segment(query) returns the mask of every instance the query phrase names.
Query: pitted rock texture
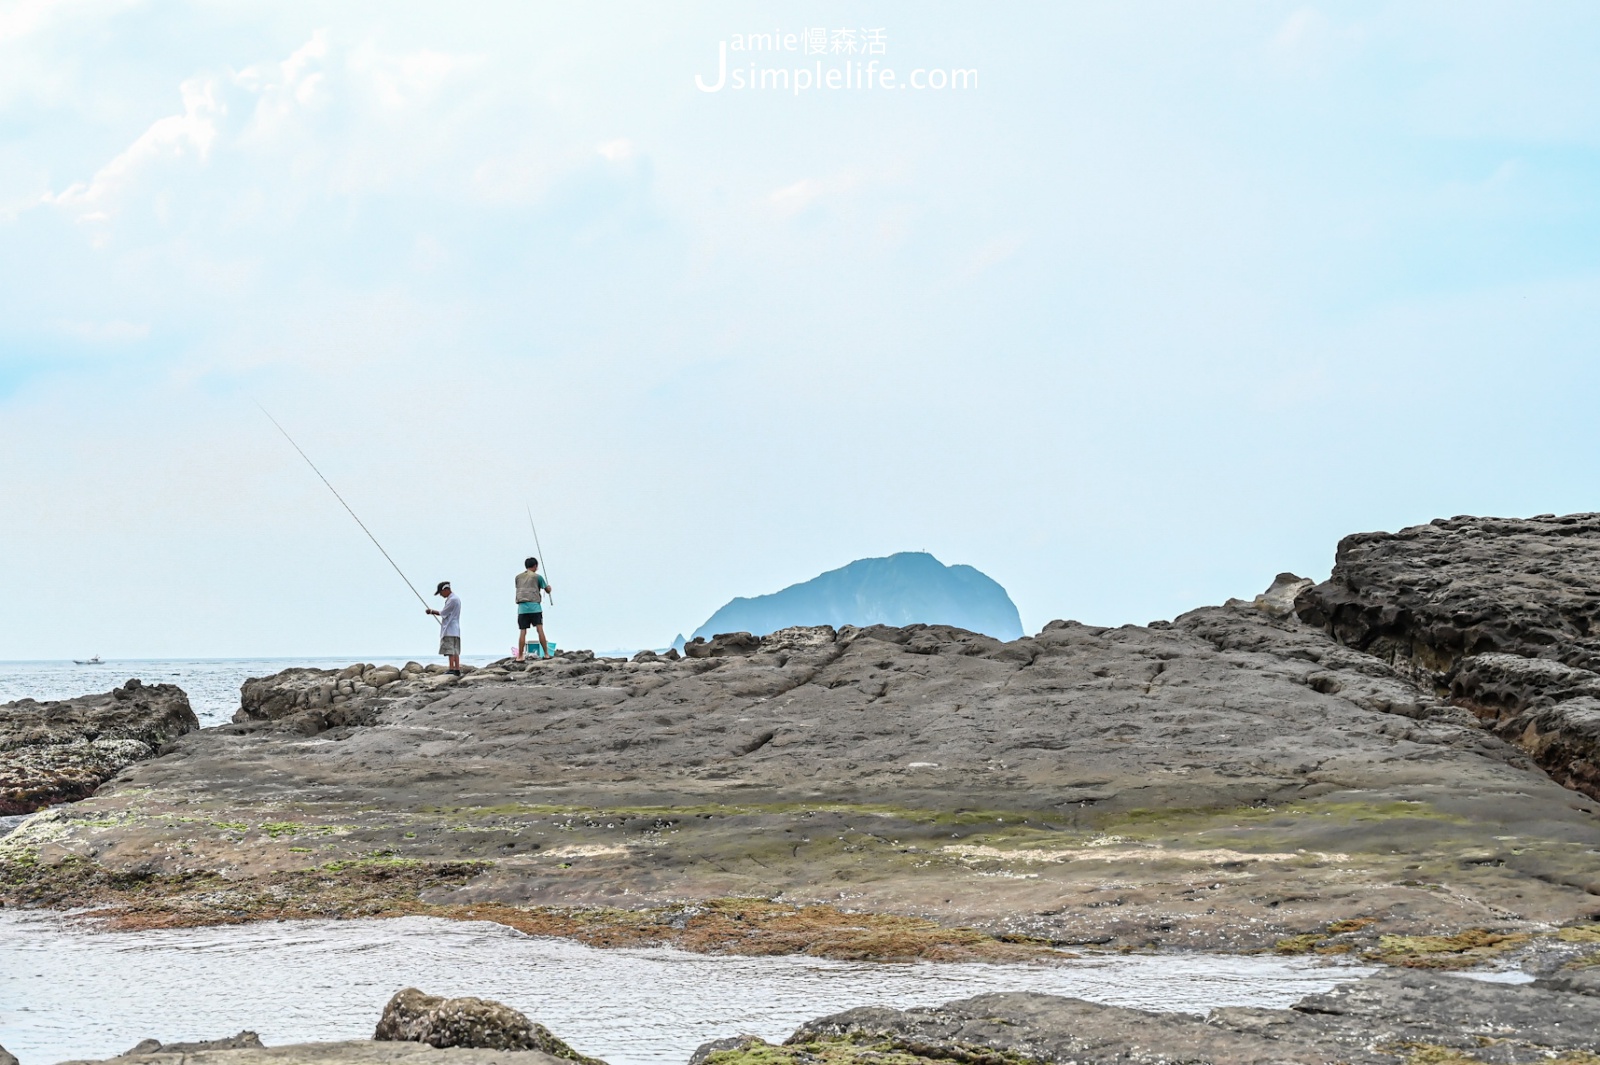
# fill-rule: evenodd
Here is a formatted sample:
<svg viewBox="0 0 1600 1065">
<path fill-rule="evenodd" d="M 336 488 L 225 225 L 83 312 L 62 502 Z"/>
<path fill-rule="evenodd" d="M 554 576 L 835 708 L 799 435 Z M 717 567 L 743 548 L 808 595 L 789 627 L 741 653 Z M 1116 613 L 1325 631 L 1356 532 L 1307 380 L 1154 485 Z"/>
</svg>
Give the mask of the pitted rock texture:
<svg viewBox="0 0 1600 1065">
<path fill-rule="evenodd" d="M 457 1047 L 514 1051 L 537 1051 L 580 1065 L 606 1065 L 602 1061 L 579 1054 L 542 1025 L 532 1022 L 522 1013 L 499 1002 L 475 997 L 446 998 L 426 994 L 415 988 L 405 988 L 395 994 L 386 1005 L 374 1035 L 374 1040 L 419 1042 L 440 1048 Z"/>
<path fill-rule="evenodd" d="M 0 815 L 26 814 L 50 805 L 83 799 L 129 764 L 152 757 L 177 738 L 200 727 L 183 690 L 169 684 L 147 686 L 135 678 L 108 693 L 58 701 L 21 700 L 0 705 Z"/>
<path fill-rule="evenodd" d="M 1600 513 L 1518 519 L 1459 517 L 1388 533 L 1357 534 L 1341 540 L 1330 580 L 1298 595 L 1298 616 L 1349 646 L 1385 660 L 1401 672 L 1473 712 L 1498 735 L 1517 744 L 1559 782 L 1600 800 L 1600 563 Z"/>
<path fill-rule="evenodd" d="M 1301 595 L 1296 606 L 1302 619 L 1324 628 L 1342 642 L 1430 678 L 1446 673 L 1465 656 L 1497 652 L 1549 659 L 1589 670 L 1600 669 L 1600 513 L 1518 519 L 1456 517 L 1388 533 L 1358 533 L 1341 539 L 1330 579 Z"/>
<path fill-rule="evenodd" d="M 1399 1065 L 1406 1062 L 1495 1063 L 1588 1062 L 1600 1047 L 1600 1016 L 1591 997 L 1554 989 L 1483 982 L 1434 974 L 1385 972 L 1300 1001 L 1288 1010 L 1229 1008 L 1213 1010 L 1208 1018 L 1097 1005 L 1075 999 L 1024 993 L 982 995 L 929 1009 L 859 1008 L 806 1023 L 784 1045 L 811 1056 L 833 1049 L 859 1048 L 861 1059 L 895 1051 L 921 1060 L 1000 1064 L 1027 1061 L 1065 1065 L 1125 1065 L 1180 1062 L 1225 1065 L 1344 1062 L 1353 1065 Z M 747 1048 L 706 1054 L 706 1065 L 736 1065 L 743 1055 L 754 1061 Z M 783 1061 L 784 1053 L 767 1047 L 766 1061 Z M 848 1051 L 832 1060 L 851 1061 Z"/>
</svg>

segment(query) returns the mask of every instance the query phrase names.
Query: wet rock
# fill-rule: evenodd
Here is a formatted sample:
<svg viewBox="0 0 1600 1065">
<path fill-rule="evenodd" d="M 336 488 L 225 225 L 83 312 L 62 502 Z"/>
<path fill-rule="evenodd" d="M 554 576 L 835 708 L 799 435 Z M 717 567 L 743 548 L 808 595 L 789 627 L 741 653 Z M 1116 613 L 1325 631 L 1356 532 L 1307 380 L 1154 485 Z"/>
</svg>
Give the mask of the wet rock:
<svg viewBox="0 0 1600 1065">
<path fill-rule="evenodd" d="M 1140 1011 L 1039 994 L 988 994 L 927 1009 L 860 1008 L 808 1022 L 786 1041 L 797 1062 L 820 1052 L 851 1061 L 853 1047 L 876 1054 L 891 1050 L 926 1060 L 995 1064 L 1029 1061 L 1081 1065 L 1188 1062 L 1222 1065 L 1347 1062 L 1353 1065 L 1398 1065 L 1404 1061 L 1537 1063 L 1564 1054 L 1579 1062 L 1600 1048 L 1600 1015 L 1589 997 L 1544 986 L 1517 986 L 1422 973 L 1389 971 L 1302 1000 L 1287 1010 L 1224 1007 L 1206 1017 Z M 726 1054 L 740 1052 L 741 1044 L 717 1048 Z M 769 1050 L 765 1060 L 783 1059 Z"/>
<path fill-rule="evenodd" d="M 1591 966 L 1584 968 L 1564 970 L 1535 980 L 1533 986 L 1543 989 L 1600 997 L 1600 967 Z M 1600 1011 L 1600 1002 L 1593 1007 Z"/>
<path fill-rule="evenodd" d="M 26 814 L 50 805 L 83 799 L 129 764 L 152 757 L 177 738 L 200 727 L 183 690 L 169 684 L 147 686 L 133 678 L 121 687 L 101 695 L 89 695 L 67 700 L 39 702 L 29 698 L 0 705 L 0 815 Z"/>
<path fill-rule="evenodd" d="M 698 1046 L 689 1059 L 688 1065 L 703 1065 L 712 1055 L 727 1052 L 747 1053 L 752 1050 L 758 1051 L 770 1047 L 765 1040 L 753 1035 L 739 1035 L 708 1041 Z"/>
<path fill-rule="evenodd" d="M 159 1054 L 180 1055 L 203 1051 L 249 1049 L 256 1049 L 264 1046 L 257 1033 L 249 1030 L 244 1030 L 233 1036 L 214 1040 L 183 1042 L 164 1044 L 155 1039 L 145 1039 L 118 1057 L 123 1058 Z"/>
<path fill-rule="evenodd" d="M 404 988 L 390 999 L 376 1028 L 374 1039 L 380 1041 L 421 1042 L 437 1048 L 459 1047 L 496 1050 L 537 1051 L 583 1065 L 606 1065 L 601 1061 L 580 1054 L 541 1025 L 530 1021 L 525 1015 L 499 1002 L 473 997 L 445 998 L 426 994 L 415 988 Z"/>
<path fill-rule="evenodd" d="M 1600 800 L 1600 513 L 1518 519 L 1459 517 L 1388 533 L 1357 534 L 1341 540 L 1330 580 L 1299 594 L 1297 615 L 1349 646 L 1382 659 L 1423 687 L 1445 694 L 1480 717 L 1495 734 L 1515 743 L 1561 783 Z"/>
<path fill-rule="evenodd" d="M 1032 993 L 984 994 L 937 1007 L 902 1010 L 869 1006 L 804 1023 L 783 1045 L 803 1054 L 845 1053 L 845 1061 L 857 1060 L 849 1052 L 852 1046 L 877 1053 L 896 1052 L 924 1061 L 954 1061 L 974 1065 L 1020 1065 L 1023 1061 L 1058 1065 L 1130 1065 L 1134 1063 L 1183 1062 L 1235 1065 L 1239 1063 L 1323 1063 L 1327 1061 L 1311 1048 L 1296 1051 L 1259 1035 L 1214 1027 L 1195 1016 L 1106 1006 L 1075 999 Z"/>
</svg>

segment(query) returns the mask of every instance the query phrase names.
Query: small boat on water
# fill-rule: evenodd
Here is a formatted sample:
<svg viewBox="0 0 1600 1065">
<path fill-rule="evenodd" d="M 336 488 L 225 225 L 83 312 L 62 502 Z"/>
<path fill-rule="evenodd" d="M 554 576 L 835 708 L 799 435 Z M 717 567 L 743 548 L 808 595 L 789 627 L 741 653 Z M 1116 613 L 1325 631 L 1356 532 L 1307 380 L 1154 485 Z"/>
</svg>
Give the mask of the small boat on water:
<svg viewBox="0 0 1600 1065">
<path fill-rule="evenodd" d="M 103 664 L 102 657 L 97 654 L 86 660 L 73 660 L 75 664 L 82 665 L 96 665 Z"/>
</svg>

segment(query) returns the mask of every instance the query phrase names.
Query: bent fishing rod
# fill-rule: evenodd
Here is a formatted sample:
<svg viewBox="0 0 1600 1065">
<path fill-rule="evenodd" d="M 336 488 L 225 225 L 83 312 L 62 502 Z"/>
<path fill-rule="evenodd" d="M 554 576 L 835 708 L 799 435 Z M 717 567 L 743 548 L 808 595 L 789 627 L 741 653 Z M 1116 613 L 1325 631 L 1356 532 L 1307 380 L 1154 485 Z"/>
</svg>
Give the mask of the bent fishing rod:
<svg viewBox="0 0 1600 1065">
<path fill-rule="evenodd" d="M 364 523 L 318 468 L 275 418 L 258 402 L 253 400 L 258 408 L 278 430 L 329 489 L 338 501 L 356 522 L 406 584 L 426 610 L 430 609 L 426 601 Z"/>
<path fill-rule="evenodd" d="M 540 563 L 544 568 L 547 580 L 549 572 L 546 558 L 540 544 L 535 524 L 531 512 L 531 505 L 524 503 L 527 510 L 528 517 Z M 553 591 L 549 591 L 550 601 L 554 604 Z"/>
</svg>

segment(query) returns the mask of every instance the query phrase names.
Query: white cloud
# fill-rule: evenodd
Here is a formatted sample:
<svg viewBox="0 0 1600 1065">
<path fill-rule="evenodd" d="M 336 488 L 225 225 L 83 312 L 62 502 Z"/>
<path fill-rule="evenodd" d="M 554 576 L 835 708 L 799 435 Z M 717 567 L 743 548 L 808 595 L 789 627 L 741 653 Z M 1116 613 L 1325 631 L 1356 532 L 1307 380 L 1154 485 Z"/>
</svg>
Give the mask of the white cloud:
<svg viewBox="0 0 1600 1065">
<path fill-rule="evenodd" d="M 59 193 L 47 193 L 42 200 L 71 211 L 80 221 L 104 221 L 110 217 L 113 200 L 141 171 L 156 161 L 190 156 L 203 163 L 210 153 L 217 136 L 217 124 L 227 109 L 218 99 L 217 82 L 210 78 L 190 78 L 179 87 L 184 112 L 157 120 L 131 144 L 97 172 L 90 181 L 74 183 Z"/>
<path fill-rule="evenodd" d="M 397 169 L 422 167 L 441 158 L 452 161 L 448 123 L 423 114 L 455 72 L 474 66 L 476 59 L 429 50 L 388 54 L 369 42 L 342 48 L 328 29 L 322 27 L 284 59 L 251 64 L 237 71 L 192 76 L 180 85 L 181 111 L 161 118 L 89 178 L 42 196 L 41 202 L 67 211 L 80 222 L 101 223 L 111 220 L 139 176 L 165 162 L 185 162 L 201 168 L 217 153 L 247 149 L 253 166 L 245 171 L 255 177 L 287 169 L 300 184 L 320 172 L 328 187 L 342 194 L 386 183 Z M 373 113 L 409 112 L 430 127 L 447 131 L 429 150 L 394 121 L 370 122 Z M 186 179 L 175 172 L 163 186 L 151 190 L 158 216 L 170 210 L 165 204 L 175 192 L 181 197 Z M 335 127 L 317 124 L 324 113 L 331 113 Z"/>
<path fill-rule="evenodd" d="M 597 152 L 609 161 L 614 162 L 626 161 L 635 155 L 635 148 L 631 141 L 625 138 L 605 142 L 597 146 Z"/>
</svg>

